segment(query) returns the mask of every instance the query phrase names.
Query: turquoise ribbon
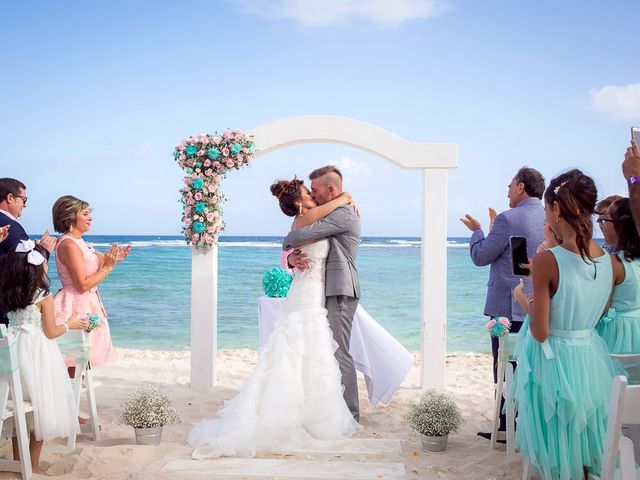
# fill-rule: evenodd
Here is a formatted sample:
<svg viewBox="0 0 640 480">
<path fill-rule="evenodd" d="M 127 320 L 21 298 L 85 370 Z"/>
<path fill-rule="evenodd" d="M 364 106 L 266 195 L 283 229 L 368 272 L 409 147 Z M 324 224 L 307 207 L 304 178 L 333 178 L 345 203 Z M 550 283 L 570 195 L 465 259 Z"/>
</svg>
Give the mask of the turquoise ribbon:
<svg viewBox="0 0 640 480">
<path fill-rule="evenodd" d="M 550 329 L 549 336 L 553 336 L 558 337 L 579 339 L 580 338 L 587 338 L 591 336 L 593 332 L 593 329 L 575 330 L 570 330 Z M 550 360 L 554 358 L 554 354 L 547 338 L 541 345 L 544 354 L 546 358 Z"/>
<path fill-rule="evenodd" d="M 18 369 L 19 365 L 17 357 L 16 343 L 14 342 L 7 346 L 0 346 L 0 375 L 10 375 Z"/>
<path fill-rule="evenodd" d="M 518 336 L 517 334 L 507 334 L 499 337 L 499 356 L 500 360 L 505 361 L 513 360 L 511 358 L 517 342 Z"/>
<path fill-rule="evenodd" d="M 622 309 L 617 309 L 613 307 L 610 307 L 605 314 L 600 320 L 601 323 L 608 323 L 615 319 L 617 316 L 624 317 L 640 317 L 640 309 L 630 309 L 626 310 Z"/>
</svg>

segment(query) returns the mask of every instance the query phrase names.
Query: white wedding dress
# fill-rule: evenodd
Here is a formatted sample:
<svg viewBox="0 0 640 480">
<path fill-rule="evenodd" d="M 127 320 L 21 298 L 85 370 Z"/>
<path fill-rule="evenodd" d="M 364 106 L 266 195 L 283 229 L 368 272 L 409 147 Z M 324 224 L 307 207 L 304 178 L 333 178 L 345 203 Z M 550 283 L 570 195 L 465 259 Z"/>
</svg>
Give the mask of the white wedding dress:
<svg viewBox="0 0 640 480">
<path fill-rule="evenodd" d="M 227 402 L 216 418 L 198 422 L 190 432 L 189 443 L 194 449 L 192 458 L 205 459 L 226 456 L 252 457 L 261 452 L 285 452 L 303 448 L 315 439 L 330 440 L 345 439 L 363 430 L 354 419 L 344 401 L 339 367 L 333 353 L 337 347 L 328 324 L 324 300 L 325 261 L 329 250 L 328 240 L 324 239 L 301 248 L 310 260 L 309 269 L 296 274 L 275 327 L 266 344 L 259 352 L 257 364 L 251 376 L 236 397 Z"/>
</svg>

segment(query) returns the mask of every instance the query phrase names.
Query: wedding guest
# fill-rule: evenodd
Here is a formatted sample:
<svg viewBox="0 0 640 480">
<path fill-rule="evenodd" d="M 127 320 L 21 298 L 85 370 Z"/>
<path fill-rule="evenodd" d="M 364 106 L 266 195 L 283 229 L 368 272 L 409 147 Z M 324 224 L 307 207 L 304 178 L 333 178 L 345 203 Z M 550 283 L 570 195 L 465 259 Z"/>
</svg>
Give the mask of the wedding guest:
<svg viewBox="0 0 640 480">
<path fill-rule="evenodd" d="M 29 448 L 33 473 L 46 474 L 39 464 L 39 460 L 44 441 L 66 437 L 79 433 L 74 397 L 61 353 L 54 339 L 64 334 L 70 329 L 85 329 L 88 321 L 80 319 L 78 314 L 72 314 L 60 325 L 56 324 L 52 299 L 49 289 L 48 271 L 44 248 L 29 240 L 21 240 L 16 248 L 0 258 L 0 271 L 4 272 L 0 277 L 0 308 L 8 312 L 10 332 L 15 336 L 17 357 L 20 365 L 20 374 L 24 397 L 32 404 L 34 420 L 29 422 L 30 438 Z M 14 435 L 13 442 L 14 459 L 19 459 L 18 441 Z M 4 434 L 11 433 L 12 425 L 7 424 Z"/>
<path fill-rule="evenodd" d="M 600 321 L 597 327 L 598 332 L 606 342 L 609 352 L 619 354 L 640 354 L 640 239 L 632 217 L 629 199 L 621 198 L 612 204 L 608 211 L 616 236 L 616 254 L 612 255 L 615 269 L 614 287 L 611 302 L 611 307 L 606 314 Z"/>
<path fill-rule="evenodd" d="M 30 238 L 17 220 L 21 215 L 23 210 L 26 206 L 28 197 L 27 196 L 26 186 L 21 181 L 11 178 L 0 178 L 0 225 L 3 229 L 4 235 L 0 237 L 0 255 L 1 255 L 13 250 L 19 244 L 20 240 L 27 240 Z M 50 252 L 54 249 L 55 241 L 46 230 L 39 242 L 45 249 L 45 255 L 48 261 Z M 8 321 L 5 313 L 0 311 L 0 323 L 7 325 Z"/>
<path fill-rule="evenodd" d="M 126 258 L 130 250 L 130 245 L 123 249 L 114 243 L 104 254 L 97 251 L 86 243 L 82 236 L 90 230 L 92 217 L 88 203 L 72 196 L 62 196 L 55 202 L 52 211 L 54 229 L 62 234 L 56 245 L 56 264 L 62 287 L 55 295 L 54 304 L 58 322 L 63 322 L 71 312 L 78 311 L 99 316 L 99 326 L 92 331 L 89 336 L 91 351 L 91 365 L 96 366 L 111 363 L 117 358 L 112 343 L 107 315 L 98 292 L 98 285 L 105 280 L 118 263 Z M 71 359 L 67 359 L 67 364 L 72 366 L 75 362 Z"/>
<path fill-rule="evenodd" d="M 640 149 L 635 140 L 631 140 L 631 147 L 627 148 L 622 166 L 623 175 L 627 181 L 629 189 L 629 196 L 632 214 L 635 222 L 636 229 L 640 234 Z"/>
<path fill-rule="evenodd" d="M 585 478 L 586 469 L 597 470 L 602 458 L 613 372 L 604 340 L 595 332 L 595 326 L 607 305 L 612 288 L 613 269 L 610 257 L 593 239 L 592 217 L 597 197 L 594 181 L 579 170 L 571 170 L 553 179 L 544 195 L 546 220 L 559 245 L 537 254 L 532 261 L 533 295 L 528 301 L 531 310 L 529 331 L 522 337 L 519 347 L 518 364 L 509 398 L 515 400 L 518 416 L 516 442 L 525 462 L 541 473 L 542 478 L 567 480 Z"/>
<path fill-rule="evenodd" d="M 609 253 L 615 253 L 615 246 L 616 242 L 615 238 L 615 231 L 608 212 L 609 208 L 614 202 L 624 197 L 617 195 L 611 195 L 600 201 L 596 204 L 596 208 L 595 210 L 598 215 L 597 222 L 603 235 L 605 242 L 602 246 L 603 249 Z"/>
<path fill-rule="evenodd" d="M 543 176 L 533 168 L 523 167 L 515 175 L 508 186 L 509 210 L 503 212 L 493 218 L 491 229 L 486 238 L 479 221 L 467 214 L 461 221 L 473 232 L 470 241 L 470 253 L 473 263 L 478 266 L 490 265 L 490 270 L 484 314 L 490 317 L 506 317 L 511 320 L 511 332 L 519 332 L 525 313 L 518 303 L 512 296 L 512 291 L 520 280 L 512 272 L 509 243 L 510 236 L 521 236 L 526 238 L 528 256 L 532 258 L 543 239 L 544 210 L 541 201 L 545 186 Z M 493 360 L 493 382 L 497 384 L 498 338 L 491 337 Z M 490 438 L 490 432 L 478 432 L 479 437 Z M 499 429 L 504 430 L 505 420 L 502 414 Z M 491 210 L 489 217 L 493 217 Z"/>
</svg>

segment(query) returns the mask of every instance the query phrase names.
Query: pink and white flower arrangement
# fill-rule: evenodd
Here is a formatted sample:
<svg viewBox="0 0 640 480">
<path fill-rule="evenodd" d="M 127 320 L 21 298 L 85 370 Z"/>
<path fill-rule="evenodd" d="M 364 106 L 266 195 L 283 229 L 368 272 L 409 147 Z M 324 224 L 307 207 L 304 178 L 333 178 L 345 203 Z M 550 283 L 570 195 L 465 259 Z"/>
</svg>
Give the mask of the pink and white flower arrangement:
<svg viewBox="0 0 640 480">
<path fill-rule="evenodd" d="M 255 149 L 252 137 L 238 129 L 232 131 L 226 130 L 220 134 L 199 134 L 185 139 L 175 147 L 173 154 L 175 159 L 186 174 L 184 178 L 185 186 L 181 189 L 183 209 L 183 232 L 187 243 L 205 251 L 217 243 L 220 232 L 224 229 L 225 225 L 221 217 L 222 209 L 220 205 L 225 199 L 219 185 L 229 170 L 237 170 L 252 162 Z"/>
<path fill-rule="evenodd" d="M 487 322 L 486 327 L 492 336 L 499 337 L 505 335 L 510 331 L 511 323 L 507 317 L 493 317 Z"/>
</svg>

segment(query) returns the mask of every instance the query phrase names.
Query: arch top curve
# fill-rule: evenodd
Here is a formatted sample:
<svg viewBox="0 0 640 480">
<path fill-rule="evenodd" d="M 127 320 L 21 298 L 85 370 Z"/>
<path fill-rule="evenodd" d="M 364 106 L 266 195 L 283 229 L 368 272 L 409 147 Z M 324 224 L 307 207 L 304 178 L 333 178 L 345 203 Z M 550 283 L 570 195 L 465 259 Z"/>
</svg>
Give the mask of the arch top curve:
<svg viewBox="0 0 640 480">
<path fill-rule="evenodd" d="M 404 168 L 440 168 L 449 169 L 458 167 L 458 146 L 454 144 L 424 144 L 412 143 L 399 136 L 371 124 L 351 118 L 331 115 L 308 115 L 290 117 L 266 123 L 247 132 L 253 136 L 257 150 L 256 157 L 264 155 L 289 146 L 313 143 L 328 143 L 345 145 L 363 150 L 386 159 Z"/>
</svg>

